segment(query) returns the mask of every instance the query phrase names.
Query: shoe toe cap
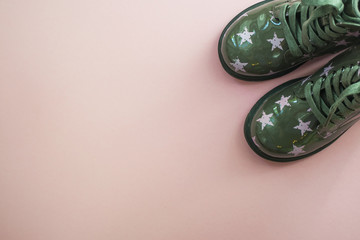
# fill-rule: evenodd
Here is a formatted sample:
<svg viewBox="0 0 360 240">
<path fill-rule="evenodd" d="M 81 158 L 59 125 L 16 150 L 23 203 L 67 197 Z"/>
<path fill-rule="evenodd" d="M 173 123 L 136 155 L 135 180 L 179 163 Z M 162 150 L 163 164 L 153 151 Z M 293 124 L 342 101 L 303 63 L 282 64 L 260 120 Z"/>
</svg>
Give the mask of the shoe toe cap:
<svg viewBox="0 0 360 240">
<path fill-rule="evenodd" d="M 294 89 L 299 88 L 301 84 L 301 79 L 295 83 L 291 84 L 279 91 L 271 92 L 267 94 L 253 107 L 248 116 L 245 123 L 245 134 L 252 149 L 260 155 L 266 158 L 280 161 L 284 160 L 288 161 L 289 159 L 296 158 L 306 155 L 315 150 L 322 144 L 322 138 L 318 135 L 317 128 L 319 124 L 315 117 L 309 108 L 309 106 L 305 100 L 298 97 L 294 94 Z"/>
<path fill-rule="evenodd" d="M 283 75 L 294 69 L 298 65 L 307 59 L 295 58 L 291 55 L 284 35 L 283 28 L 280 22 L 274 18 L 272 10 L 274 6 L 282 3 L 282 1 L 273 1 L 241 13 L 230 22 L 221 35 L 219 42 L 219 54 L 220 60 L 223 66 L 228 73 L 235 77 L 246 80 L 264 80 Z"/>
</svg>

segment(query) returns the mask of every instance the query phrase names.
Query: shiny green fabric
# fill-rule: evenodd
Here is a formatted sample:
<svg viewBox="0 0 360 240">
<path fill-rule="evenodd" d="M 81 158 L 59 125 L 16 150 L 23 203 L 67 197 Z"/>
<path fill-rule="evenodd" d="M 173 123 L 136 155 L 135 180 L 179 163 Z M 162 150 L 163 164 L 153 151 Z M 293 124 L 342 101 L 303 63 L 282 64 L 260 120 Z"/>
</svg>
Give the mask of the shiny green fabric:
<svg viewBox="0 0 360 240">
<path fill-rule="evenodd" d="M 360 16 L 358 0 L 275 0 L 271 1 L 267 0 L 249 7 L 240 13 L 228 23 L 220 37 L 218 51 L 221 64 L 230 75 L 243 80 L 260 81 L 278 77 L 292 71 L 302 64 L 315 57 L 330 53 L 335 53 L 360 43 Z"/>
<path fill-rule="evenodd" d="M 254 151 L 264 158 L 277 161 L 291 161 L 309 156 L 326 147 L 337 139 L 360 119 L 360 44 L 348 49 L 331 60 L 324 66 L 310 76 L 288 81 L 265 94 L 252 108 L 246 119 L 244 128 L 246 140 Z"/>
</svg>

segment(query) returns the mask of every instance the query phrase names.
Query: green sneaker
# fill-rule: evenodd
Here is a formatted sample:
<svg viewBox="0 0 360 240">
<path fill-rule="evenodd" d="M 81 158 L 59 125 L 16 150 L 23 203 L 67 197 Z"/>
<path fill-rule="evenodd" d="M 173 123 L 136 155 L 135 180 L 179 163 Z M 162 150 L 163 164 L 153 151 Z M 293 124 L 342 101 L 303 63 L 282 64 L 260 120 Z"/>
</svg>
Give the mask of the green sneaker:
<svg viewBox="0 0 360 240">
<path fill-rule="evenodd" d="M 360 42 L 360 21 L 359 0 L 266 0 L 252 6 L 238 14 L 226 27 L 220 37 L 218 49 L 220 60 L 225 70 L 234 77 L 246 80 L 265 80 L 281 76 L 293 70 L 314 57 L 337 52 Z"/>
<path fill-rule="evenodd" d="M 285 83 L 275 88 L 263 96 L 252 108 L 246 119 L 244 129 L 246 139 L 251 148 L 259 155 L 264 158 L 275 161 L 291 161 L 307 157 L 323 149 L 332 143 L 354 124 L 360 117 L 360 45 L 350 48 L 333 59 L 325 66 L 311 76 L 296 79 Z"/>
</svg>

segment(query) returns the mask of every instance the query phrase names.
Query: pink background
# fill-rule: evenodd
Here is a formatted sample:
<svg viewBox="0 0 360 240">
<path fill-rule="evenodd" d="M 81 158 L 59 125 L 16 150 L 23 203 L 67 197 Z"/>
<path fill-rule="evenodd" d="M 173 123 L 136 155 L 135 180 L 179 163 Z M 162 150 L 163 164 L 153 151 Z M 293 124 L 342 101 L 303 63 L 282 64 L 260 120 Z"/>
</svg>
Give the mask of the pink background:
<svg viewBox="0 0 360 240">
<path fill-rule="evenodd" d="M 358 240 L 360 235 L 360 149 L 359 144 L 360 126 L 356 125 L 329 148 L 305 160 L 284 164 L 270 162 L 262 159 L 252 152 L 243 138 L 243 122 L 250 108 L 268 90 L 290 79 L 311 73 L 327 61 L 306 64 L 294 73 L 271 81 L 252 83 L 235 80 L 222 69 L 217 56 L 217 42 L 221 32 L 229 20 L 239 12 L 257 1 L 230 0 L 226 1 L 185 0 L 181 1 L 97 0 L 0 0 L 0 239 L 5 240 L 211 240 L 321 240 L 325 239 Z"/>
</svg>

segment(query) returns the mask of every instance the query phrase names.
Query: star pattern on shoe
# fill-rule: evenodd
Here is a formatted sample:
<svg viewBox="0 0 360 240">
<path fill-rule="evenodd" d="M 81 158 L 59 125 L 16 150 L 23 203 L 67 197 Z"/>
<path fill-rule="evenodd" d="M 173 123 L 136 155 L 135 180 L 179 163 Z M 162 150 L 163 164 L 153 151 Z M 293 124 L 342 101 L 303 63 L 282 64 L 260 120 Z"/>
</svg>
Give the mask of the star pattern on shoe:
<svg viewBox="0 0 360 240">
<path fill-rule="evenodd" d="M 332 65 L 332 62 L 329 66 L 325 67 L 323 73 L 319 76 L 325 76 L 323 75 L 328 76 L 330 70 L 334 68 Z"/>
<path fill-rule="evenodd" d="M 302 81 L 301 86 L 306 82 L 309 80 L 310 80 L 311 76 L 312 75 L 309 76 Z"/>
<path fill-rule="evenodd" d="M 263 75 L 272 75 L 277 72 L 274 72 L 271 70 L 267 73 Z"/>
<path fill-rule="evenodd" d="M 284 49 L 282 48 L 281 44 L 284 39 L 285 38 L 278 38 L 277 34 L 274 31 L 274 37 L 272 39 L 268 39 L 266 40 L 272 44 L 272 50 L 271 48 L 272 52 L 274 49 L 278 48 L 282 50 Z"/>
<path fill-rule="evenodd" d="M 342 46 L 340 45 L 347 46 L 349 42 L 348 42 L 344 39 L 340 41 L 335 41 L 337 47 L 338 46 Z"/>
<path fill-rule="evenodd" d="M 261 125 L 262 129 L 263 130 L 267 125 L 274 126 L 270 119 L 273 115 L 273 113 L 267 114 L 266 115 L 265 111 L 263 111 L 262 115 L 259 119 L 255 120 L 259 122 L 263 125 Z"/>
<path fill-rule="evenodd" d="M 248 31 L 247 27 L 245 27 L 243 32 L 241 33 L 235 34 L 241 37 L 241 40 L 240 45 L 241 45 L 246 42 L 250 42 L 248 43 L 252 44 L 251 36 L 255 34 L 255 31 L 251 32 Z"/>
<path fill-rule="evenodd" d="M 313 130 L 310 127 L 309 129 L 309 125 L 311 122 L 312 121 L 304 122 L 300 119 L 298 119 L 299 123 L 299 125 L 295 126 L 294 129 L 297 129 L 301 131 L 301 136 L 303 136 L 306 131 L 310 131 L 309 132 Z"/>
<path fill-rule="evenodd" d="M 240 71 L 245 72 L 246 72 L 244 68 L 248 63 L 242 63 L 238 58 L 233 60 L 234 62 L 235 63 L 230 63 L 235 69 L 236 72 Z"/>
<path fill-rule="evenodd" d="M 273 11 L 269 11 L 270 15 L 271 13 L 271 17 L 270 21 L 273 21 L 275 19 L 274 12 Z"/>
<path fill-rule="evenodd" d="M 243 14 L 238 18 L 240 19 L 244 17 L 247 17 L 248 15 L 249 14 L 245 13 Z"/>
<path fill-rule="evenodd" d="M 326 132 L 325 136 L 322 137 L 325 139 L 333 135 L 335 133 L 333 132 Z"/>
<path fill-rule="evenodd" d="M 293 150 L 287 153 L 289 154 L 293 154 L 291 155 L 297 156 L 303 153 L 304 153 L 306 152 L 302 149 L 306 146 L 302 146 L 298 147 L 293 144 Z"/>
<path fill-rule="evenodd" d="M 352 37 L 359 37 L 360 36 L 360 32 L 358 31 L 354 32 L 349 32 L 345 35 L 347 36 Z"/>
<path fill-rule="evenodd" d="M 311 112 L 313 110 L 310 108 L 306 110 L 308 111 L 306 112 Z"/>
<path fill-rule="evenodd" d="M 287 106 L 291 106 L 291 105 L 288 101 L 291 96 L 292 95 L 285 97 L 283 96 L 285 95 L 282 95 L 280 100 L 276 101 L 275 103 L 279 104 L 280 106 L 280 111 L 283 110 L 284 107 Z"/>
</svg>

